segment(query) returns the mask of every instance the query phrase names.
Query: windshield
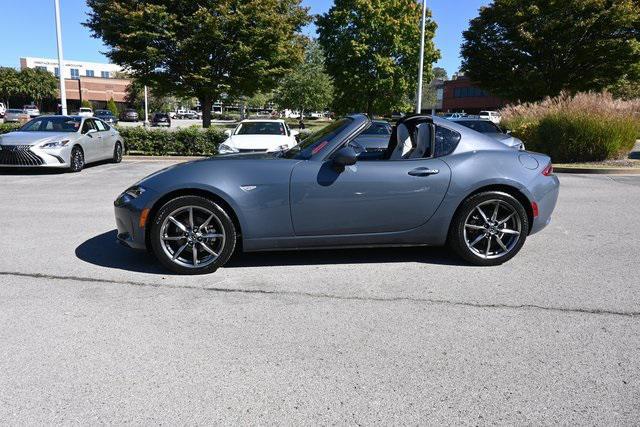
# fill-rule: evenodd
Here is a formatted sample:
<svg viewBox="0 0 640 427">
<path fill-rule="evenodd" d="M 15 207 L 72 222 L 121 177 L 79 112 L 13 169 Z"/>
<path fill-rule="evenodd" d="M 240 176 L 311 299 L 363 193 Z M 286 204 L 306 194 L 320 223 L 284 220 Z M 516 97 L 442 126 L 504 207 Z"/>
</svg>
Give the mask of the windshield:
<svg viewBox="0 0 640 427">
<path fill-rule="evenodd" d="M 343 118 L 309 135 L 297 145 L 293 147 L 284 153 L 284 158 L 297 159 L 301 159 L 305 160 L 310 158 L 324 148 L 328 144 L 347 127 L 353 122 L 353 118 Z"/>
<path fill-rule="evenodd" d="M 101 115 L 108 116 L 112 115 L 112 112 L 109 110 L 97 110 L 96 113 L 96 115 Z"/>
<path fill-rule="evenodd" d="M 67 117 L 57 117 L 47 117 L 37 118 L 28 122 L 18 130 L 21 132 L 75 132 L 80 128 L 81 118 Z"/>
<path fill-rule="evenodd" d="M 501 133 L 501 130 L 494 123 L 487 121 L 483 121 L 477 120 L 479 121 L 457 121 L 456 123 L 481 133 Z"/>
<path fill-rule="evenodd" d="M 80 111 L 83 112 L 88 112 L 92 111 L 91 108 L 80 108 Z"/>
<path fill-rule="evenodd" d="M 370 127 L 363 132 L 362 135 L 390 135 L 392 130 L 390 124 L 385 122 L 373 122 Z"/>
<path fill-rule="evenodd" d="M 16 109 L 10 109 L 5 112 L 9 113 L 24 113 L 24 110 Z"/>
<path fill-rule="evenodd" d="M 237 129 L 235 133 L 237 135 L 248 135 L 252 134 L 267 135 L 286 135 L 286 132 L 283 123 L 277 122 L 246 122 L 240 124 Z"/>
</svg>

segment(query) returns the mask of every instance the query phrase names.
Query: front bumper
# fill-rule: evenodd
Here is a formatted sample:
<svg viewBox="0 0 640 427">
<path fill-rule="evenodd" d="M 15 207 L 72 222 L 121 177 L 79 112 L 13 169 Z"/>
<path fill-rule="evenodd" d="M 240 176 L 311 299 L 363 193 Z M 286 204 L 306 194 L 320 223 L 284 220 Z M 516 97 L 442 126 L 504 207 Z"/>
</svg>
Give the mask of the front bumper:
<svg viewBox="0 0 640 427">
<path fill-rule="evenodd" d="M 120 243 L 133 249 L 142 250 L 146 249 L 145 230 L 148 224 L 140 225 L 140 218 L 144 209 L 151 209 L 155 200 L 156 193 L 149 189 L 145 188 L 145 192 L 137 198 L 133 198 L 123 193 L 114 202 L 114 210 L 117 229 L 117 238 Z"/>
<path fill-rule="evenodd" d="M 31 168 L 34 167 L 65 168 L 69 168 L 70 148 L 66 147 L 55 149 L 48 149 L 44 150 L 34 146 L 20 145 L 9 146 L 5 145 L 0 147 L 0 167 L 18 168 L 23 167 Z"/>
</svg>

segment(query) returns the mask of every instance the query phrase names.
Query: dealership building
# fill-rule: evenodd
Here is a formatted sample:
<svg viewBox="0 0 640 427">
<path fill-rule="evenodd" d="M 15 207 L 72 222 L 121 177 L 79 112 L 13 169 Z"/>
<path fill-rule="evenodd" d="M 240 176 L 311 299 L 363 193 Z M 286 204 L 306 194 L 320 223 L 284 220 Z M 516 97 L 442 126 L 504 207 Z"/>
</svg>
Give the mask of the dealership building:
<svg viewBox="0 0 640 427">
<path fill-rule="evenodd" d="M 91 102 L 95 108 L 104 108 L 111 97 L 117 103 L 124 105 L 126 101 L 126 91 L 131 82 L 130 79 L 118 78 L 117 74 L 122 71 L 121 67 L 111 64 L 69 60 L 64 60 L 63 75 L 65 82 L 65 90 L 69 110 L 77 109 L 84 100 Z M 29 57 L 21 57 L 20 62 L 20 69 L 30 68 L 48 71 L 59 78 L 60 72 L 57 59 Z"/>
</svg>

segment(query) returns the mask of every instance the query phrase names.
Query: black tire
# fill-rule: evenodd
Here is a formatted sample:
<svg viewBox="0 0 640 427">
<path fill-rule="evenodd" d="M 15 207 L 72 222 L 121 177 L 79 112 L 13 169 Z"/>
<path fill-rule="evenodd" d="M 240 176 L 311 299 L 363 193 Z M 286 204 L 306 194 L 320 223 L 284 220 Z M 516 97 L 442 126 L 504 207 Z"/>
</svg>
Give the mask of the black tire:
<svg viewBox="0 0 640 427">
<path fill-rule="evenodd" d="M 70 162 L 69 171 L 75 173 L 80 172 L 83 168 L 85 164 L 84 154 L 82 149 L 78 146 L 74 146 L 72 150 L 70 157 Z"/>
<path fill-rule="evenodd" d="M 122 144 L 118 141 L 117 141 L 114 147 L 114 153 L 112 161 L 114 163 L 119 163 L 122 161 L 123 153 L 123 149 Z"/>
<path fill-rule="evenodd" d="M 226 263 L 235 250 L 237 235 L 233 222 L 225 210 L 214 202 L 206 198 L 198 196 L 180 196 L 165 203 L 151 221 L 150 240 L 153 253 L 164 266 L 175 273 L 188 275 L 205 274 L 214 272 Z M 205 240 L 203 241 L 196 237 L 200 231 L 195 230 L 205 222 L 204 218 L 210 214 L 213 218 L 202 236 Z M 193 208 L 193 226 L 189 227 L 189 221 L 183 219 L 181 209 Z M 166 232 L 167 237 L 171 228 L 173 236 L 179 238 L 181 233 L 185 236 L 189 233 L 189 237 L 183 237 L 179 240 L 166 242 L 162 237 Z M 192 263 L 193 248 L 196 248 L 196 260 L 203 255 L 202 263 L 209 262 L 203 266 Z M 173 214 L 178 222 L 189 230 L 187 231 L 180 229 L 167 218 Z M 219 233 L 222 237 L 206 240 L 206 234 Z M 210 252 L 205 251 L 205 247 L 211 249 L 218 255 L 214 259 Z M 177 253 L 179 254 L 176 261 L 172 256 Z"/>
<path fill-rule="evenodd" d="M 529 231 L 528 215 L 520 202 L 510 194 L 496 191 L 490 191 L 474 195 L 465 200 L 457 212 L 452 222 L 449 233 L 448 242 L 452 250 L 469 263 L 480 266 L 492 266 L 499 265 L 513 258 L 520 250 L 524 244 Z M 500 224 L 501 220 L 510 216 L 505 223 Z M 497 215 L 492 215 L 497 204 Z"/>
</svg>

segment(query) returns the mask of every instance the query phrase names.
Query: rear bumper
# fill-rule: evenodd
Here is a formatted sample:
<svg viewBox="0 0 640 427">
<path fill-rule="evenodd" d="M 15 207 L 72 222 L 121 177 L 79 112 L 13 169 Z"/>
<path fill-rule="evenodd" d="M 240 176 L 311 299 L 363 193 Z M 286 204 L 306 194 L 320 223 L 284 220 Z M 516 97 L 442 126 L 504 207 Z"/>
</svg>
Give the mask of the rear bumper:
<svg viewBox="0 0 640 427">
<path fill-rule="evenodd" d="M 555 175 L 548 176 L 540 175 L 533 184 L 532 189 L 533 200 L 534 200 L 538 207 L 538 216 L 535 218 L 531 227 L 530 234 L 533 234 L 538 232 L 545 228 L 551 221 L 551 217 L 556 205 L 559 194 L 559 178 Z"/>
</svg>

